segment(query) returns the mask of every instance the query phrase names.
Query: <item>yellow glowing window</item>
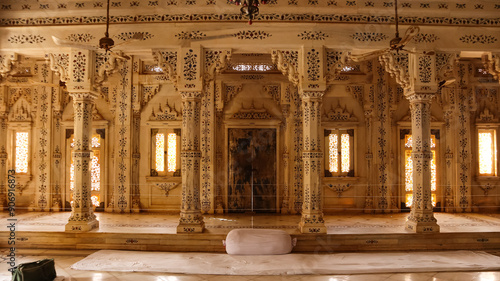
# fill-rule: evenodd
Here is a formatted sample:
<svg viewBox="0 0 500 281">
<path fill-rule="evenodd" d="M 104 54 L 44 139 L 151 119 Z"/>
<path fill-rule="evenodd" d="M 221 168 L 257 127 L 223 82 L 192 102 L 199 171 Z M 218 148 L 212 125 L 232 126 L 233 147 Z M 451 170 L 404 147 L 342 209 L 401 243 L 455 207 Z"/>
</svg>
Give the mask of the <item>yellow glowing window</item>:
<svg viewBox="0 0 500 281">
<path fill-rule="evenodd" d="M 158 133 L 157 135 L 156 133 L 155 154 L 155 161 L 156 165 L 155 165 L 157 173 L 158 172 L 163 172 L 165 169 L 164 153 L 165 147 L 165 138 L 164 134 L 160 133 Z"/>
<path fill-rule="evenodd" d="M 167 173 L 176 172 L 178 168 L 177 157 L 179 152 L 178 149 L 178 135 L 171 129 L 152 129 L 152 162 L 151 164 L 153 168 L 153 175 L 158 175 L 158 173 L 164 174 Z"/>
<path fill-rule="evenodd" d="M 405 171 L 404 176 L 406 196 L 405 201 L 405 206 L 410 207 L 412 203 L 413 196 L 411 192 L 413 191 L 413 162 L 411 152 L 412 154 L 412 136 L 406 134 L 404 144 L 404 169 Z M 434 192 L 437 190 L 437 176 L 436 153 L 436 140 L 434 134 L 431 137 L 431 146 L 430 144 L 432 155 L 431 164 L 431 191 Z M 432 193 L 432 202 L 433 206 L 436 206 L 436 194 Z"/>
<path fill-rule="evenodd" d="M 353 165 L 352 161 L 353 153 L 353 140 L 354 130 L 330 130 L 325 135 L 325 143 L 327 154 L 326 152 L 327 157 L 325 159 L 325 166 L 328 172 L 333 176 L 343 176 L 347 175 L 350 176 L 350 174 L 353 170 Z"/>
<path fill-rule="evenodd" d="M 175 133 L 172 133 L 168 134 L 168 149 L 167 153 L 168 163 L 168 172 L 175 172 L 176 170 L 176 153 L 177 147 L 176 143 L 177 139 L 177 135 Z"/>
<path fill-rule="evenodd" d="M 329 160 L 330 158 L 329 165 L 329 171 L 333 173 L 334 172 L 338 172 L 338 138 L 337 134 L 330 134 L 329 137 Z"/>
<path fill-rule="evenodd" d="M 479 174 L 482 175 L 492 176 L 496 176 L 496 164 L 497 160 L 496 153 L 497 155 L 496 146 L 496 135 L 495 130 L 491 129 L 480 129 L 478 132 L 478 142 Z"/>
<path fill-rule="evenodd" d="M 15 139 L 15 169 L 16 173 L 28 173 L 28 162 L 29 156 L 28 152 L 29 142 L 29 136 L 28 132 L 16 132 Z"/>
</svg>

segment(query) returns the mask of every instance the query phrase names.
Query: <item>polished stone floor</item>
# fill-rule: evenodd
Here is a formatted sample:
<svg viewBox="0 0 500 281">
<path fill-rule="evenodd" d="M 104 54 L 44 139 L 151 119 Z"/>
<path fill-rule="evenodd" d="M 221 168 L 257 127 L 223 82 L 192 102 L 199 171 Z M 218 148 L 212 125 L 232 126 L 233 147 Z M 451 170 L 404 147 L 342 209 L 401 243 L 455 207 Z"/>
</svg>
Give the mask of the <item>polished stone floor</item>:
<svg viewBox="0 0 500 281">
<path fill-rule="evenodd" d="M 45 258 L 54 258 L 56 265 L 56 271 L 59 276 L 64 276 L 66 281 L 70 280 L 85 281 L 126 281 L 130 280 L 141 281 L 200 281 L 204 280 L 217 281 L 231 280 L 234 281 L 270 281 L 275 280 L 298 281 L 304 280 L 319 281 L 428 281 L 500 281 L 500 271 L 490 272 L 439 272 L 383 274 L 336 275 L 306 275 L 262 276 L 237 276 L 203 275 L 170 274 L 154 273 L 136 273 L 114 272 L 84 271 L 71 270 L 70 266 L 95 251 L 38 250 L 34 249 L 26 249 L 17 251 L 17 257 L 18 262 L 26 262 L 33 261 Z M 0 257 L 2 261 L 0 265 L 0 280 L 10 281 L 9 266 L 5 263 L 7 250 L 1 250 Z"/>
<path fill-rule="evenodd" d="M 325 215 L 325 223 L 327 227 L 328 234 L 362 234 L 367 233 L 371 234 L 386 233 L 406 233 L 404 226 L 408 213 L 394 213 L 392 214 L 363 214 Z M 95 232 L 136 233 L 156 233 L 175 234 L 179 218 L 179 214 L 151 213 L 127 214 L 105 213 L 96 213 L 101 226 Z M 205 215 L 206 232 L 217 234 L 226 233 L 235 228 L 267 228 L 282 229 L 292 234 L 299 234 L 297 227 L 300 220 L 300 215 L 282 215 L 258 214 L 254 215 L 244 214 Z M 450 213 L 434 213 L 442 232 L 500 232 L 500 214 L 489 214 L 467 213 L 454 214 Z M 70 214 L 69 212 L 25 212 L 16 214 L 17 224 L 17 231 L 45 231 L 64 232 L 64 227 Z M 0 219 L 7 224 L 8 212 L 0 212 Z"/>
<path fill-rule="evenodd" d="M 288 280 L 337 281 L 350 280 L 377 281 L 381 280 L 392 281 L 456 280 L 491 281 L 500 281 L 500 272 L 439 272 L 385 274 L 337 275 L 304 275 L 282 276 L 237 276 L 193 275 L 150 273 L 131 273 L 109 272 L 80 271 L 72 270 L 69 266 L 95 251 L 24 249 L 18 249 L 16 253 L 16 262 L 28 262 L 50 257 L 55 259 L 58 275 L 64 276 L 66 280 L 96 281 L 106 280 L 173 281 L 226 280 L 253 280 L 257 281 L 272 280 Z M 404 224 L 407 213 L 396 213 L 394 214 L 381 214 L 325 215 L 325 221 L 329 234 L 392 233 L 405 233 Z M 97 213 L 100 224 L 100 228 L 95 232 L 174 233 L 178 222 L 178 215 L 174 214 L 151 213 L 131 214 Z M 292 234 L 298 233 L 297 226 L 301 216 L 261 215 L 235 214 L 225 215 L 204 216 L 208 233 L 225 233 L 234 228 L 274 228 L 283 229 Z M 500 214 L 479 214 L 473 213 L 461 214 L 435 213 L 436 217 L 441 228 L 441 232 L 500 232 Z M 17 231 L 63 231 L 69 214 L 64 212 L 58 213 L 25 212 L 16 214 L 17 224 Z M 0 280 L 10 280 L 6 255 L 8 250 L 2 249 L 0 253 Z M 1 212 L 0 219 L 6 223 L 9 217 L 6 212 Z M 499 250 L 495 254 L 500 255 Z"/>
</svg>

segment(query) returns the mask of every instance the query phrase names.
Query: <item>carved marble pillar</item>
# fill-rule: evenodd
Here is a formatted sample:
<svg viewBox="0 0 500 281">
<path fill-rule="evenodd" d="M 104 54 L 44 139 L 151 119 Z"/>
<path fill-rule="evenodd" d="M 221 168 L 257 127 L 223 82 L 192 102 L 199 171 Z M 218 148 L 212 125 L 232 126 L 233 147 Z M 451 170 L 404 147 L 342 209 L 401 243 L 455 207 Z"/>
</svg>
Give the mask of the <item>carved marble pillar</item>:
<svg viewBox="0 0 500 281">
<path fill-rule="evenodd" d="M 213 80 L 205 83 L 204 95 L 201 100 L 200 111 L 201 139 L 201 161 L 200 165 L 201 181 L 200 185 L 201 189 L 201 208 L 204 213 L 214 214 L 216 206 L 215 205 L 216 196 L 215 191 L 215 156 L 214 150 L 215 148 L 215 139 L 214 134 L 216 129 L 215 124 L 215 102 L 214 98 L 215 84 Z"/>
<path fill-rule="evenodd" d="M 177 233 L 184 233 L 203 232 L 204 228 L 204 222 L 201 214 L 200 191 L 200 160 L 201 156 L 200 145 L 200 128 L 201 92 L 196 91 L 190 92 L 181 92 L 183 116 L 182 114 L 182 128 L 181 155 L 182 193 L 182 197 L 180 219 L 179 225 L 177 227 Z"/>
<path fill-rule="evenodd" d="M 373 151 L 371 142 L 373 135 L 372 131 L 373 113 L 373 104 L 368 103 L 364 107 L 365 118 L 366 138 L 368 140 L 366 143 L 366 152 L 365 157 L 367 173 L 368 173 L 366 191 L 365 196 L 364 213 L 373 213 L 375 208 L 374 204 L 373 183 L 376 182 L 373 177 L 377 174 L 373 169 Z"/>
<path fill-rule="evenodd" d="M 117 67 L 119 67 L 117 80 L 116 102 L 114 140 L 114 174 L 113 207 L 113 212 L 127 213 L 131 212 L 133 207 L 132 198 L 132 180 L 133 146 L 132 142 L 133 138 L 133 120 L 132 99 L 133 59 L 124 62 Z"/>
<path fill-rule="evenodd" d="M 92 126 L 92 113 L 94 105 L 94 100 L 98 97 L 94 93 L 88 92 L 74 92 L 70 94 L 73 99 L 73 102 L 75 115 L 74 120 L 74 149 L 72 155 L 75 168 L 74 173 L 74 178 L 73 201 L 71 215 L 65 227 L 66 231 L 89 231 L 99 226 L 99 221 L 97 220 L 92 208 L 91 195 L 91 162 L 92 152 L 91 148 Z"/>
<path fill-rule="evenodd" d="M 470 103 L 472 95 L 472 88 L 467 88 L 465 89 L 457 89 L 457 111 L 456 118 L 458 118 L 457 129 L 455 134 L 457 139 L 457 145 L 456 149 L 457 153 L 456 166 L 457 164 L 455 199 L 455 210 L 458 212 L 472 212 L 472 178 L 473 172 L 472 165 L 473 161 L 472 156 L 471 108 Z"/>
<path fill-rule="evenodd" d="M 290 112 L 290 104 L 282 104 L 282 110 L 284 118 L 283 127 L 283 136 L 284 141 L 282 157 L 283 165 L 283 187 L 282 196 L 283 198 L 281 208 L 281 214 L 290 214 L 290 176 L 289 153 L 289 147 L 291 143 L 290 139 L 292 137 L 290 128 L 292 124 L 292 118 Z"/>
<path fill-rule="evenodd" d="M 132 145 L 133 149 L 132 154 L 132 164 L 131 168 L 132 172 L 131 179 L 131 184 L 132 206 L 132 212 L 136 213 L 140 212 L 140 186 L 139 188 L 140 176 L 139 172 L 140 164 L 140 127 L 141 117 L 140 110 L 134 110 L 133 117 L 133 123 L 132 130 L 133 128 L 132 137 Z"/>
<path fill-rule="evenodd" d="M 303 126 L 303 151 L 302 153 L 304 178 L 303 179 L 304 199 L 302 207 L 302 214 L 299 228 L 302 233 L 326 233 L 326 228 L 324 222 L 322 208 L 322 190 L 323 188 L 321 183 L 322 175 L 323 154 L 321 150 L 321 104 L 324 91 L 302 91 L 302 98 Z"/>
<path fill-rule="evenodd" d="M 52 137 L 52 87 L 44 86 L 40 86 L 35 89 L 34 94 L 38 96 L 38 101 L 40 105 L 37 109 L 38 110 L 37 115 L 38 117 L 35 124 L 37 130 L 34 133 L 33 146 L 34 150 L 33 154 L 34 166 L 32 170 L 36 182 L 35 197 L 33 209 L 36 211 L 50 211 L 52 206 L 52 198 L 53 194 L 51 186 L 52 183 L 51 168 L 48 164 L 50 161 L 50 154 L 52 142 L 51 135 Z"/>
<path fill-rule="evenodd" d="M 445 128 L 446 151 L 445 152 L 445 173 L 444 177 L 445 181 L 444 188 L 445 188 L 444 197 L 444 206 L 446 212 L 455 212 L 455 206 L 454 202 L 455 192 L 454 186 L 456 186 L 455 174 L 455 170 L 456 164 L 453 160 L 454 158 L 453 148 L 457 147 L 456 146 L 456 135 L 455 130 L 453 125 L 455 117 L 454 110 L 453 106 L 445 106 L 444 114 Z M 442 94 L 445 95 L 449 95 L 454 93 L 446 93 L 443 89 Z"/>
<path fill-rule="evenodd" d="M 63 178 L 64 168 L 62 162 L 62 158 L 61 147 L 63 147 L 63 142 L 64 140 L 61 129 L 62 111 L 58 108 L 53 111 L 53 130 L 52 139 L 53 145 L 52 162 L 52 182 L 51 182 L 53 194 L 51 210 L 55 212 L 61 211 L 62 205 L 62 186 L 64 186 L 61 180 Z"/>
<path fill-rule="evenodd" d="M 430 121 L 431 117 L 431 100 L 435 94 L 411 92 L 406 94 L 410 102 L 410 106 L 412 122 L 412 136 L 413 146 L 412 150 L 413 168 L 413 202 L 410 214 L 407 218 L 406 225 L 406 229 L 417 233 L 428 232 L 439 232 L 440 229 L 434 216 L 433 211 L 431 189 L 431 162 L 432 158 Z"/>
</svg>

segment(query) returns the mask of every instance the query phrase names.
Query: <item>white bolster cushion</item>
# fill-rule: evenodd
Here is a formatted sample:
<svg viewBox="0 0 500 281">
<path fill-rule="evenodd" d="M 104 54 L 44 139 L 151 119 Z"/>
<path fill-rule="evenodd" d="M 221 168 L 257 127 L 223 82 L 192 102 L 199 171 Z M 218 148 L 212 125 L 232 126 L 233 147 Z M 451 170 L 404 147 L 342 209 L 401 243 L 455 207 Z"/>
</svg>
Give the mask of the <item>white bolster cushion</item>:
<svg viewBox="0 0 500 281">
<path fill-rule="evenodd" d="M 274 255 L 287 254 L 291 252 L 293 247 L 294 242 L 289 234 L 283 230 L 261 229 L 235 229 L 228 232 L 225 242 L 226 252 L 231 255 Z"/>
</svg>

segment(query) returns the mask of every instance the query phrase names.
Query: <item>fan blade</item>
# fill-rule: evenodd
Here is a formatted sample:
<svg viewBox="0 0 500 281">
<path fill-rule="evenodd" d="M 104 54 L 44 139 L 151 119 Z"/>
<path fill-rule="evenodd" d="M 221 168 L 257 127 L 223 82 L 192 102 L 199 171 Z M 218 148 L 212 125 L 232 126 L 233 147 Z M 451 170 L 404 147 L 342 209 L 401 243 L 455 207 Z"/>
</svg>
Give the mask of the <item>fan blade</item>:
<svg viewBox="0 0 500 281">
<path fill-rule="evenodd" d="M 76 48 L 90 50 L 97 50 L 98 48 L 94 46 L 91 45 L 81 44 L 67 40 L 52 36 L 52 38 L 55 44 L 59 46 L 66 47 Z"/>
<path fill-rule="evenodd" d="M 411 26 L 406 30 L 405 35 L 401 40 L 397 46 L 397 48 L 401 48 L 405 46 L 411 39 L 419 33 L 419 27 L 417 26 Z"/>
<path fill-rule="evenodd" d="M 429 56 L 431 55 L 435 55 L 435 51 L 412 51 L 405 49 L 400 49 L 402 50 L 412 54 L 429 55 Z"/>
<path fill-rule="evenodd" d="M 350 60 L 352 60 L 354 62 L 359 62 L 369 60 L 378 57 L 382 55 L 390 50 L 390 48 L 386 48 L 386 49 L 379 50 L 362 54 L 351 54 L 350 56 Z"/>
</svg>

